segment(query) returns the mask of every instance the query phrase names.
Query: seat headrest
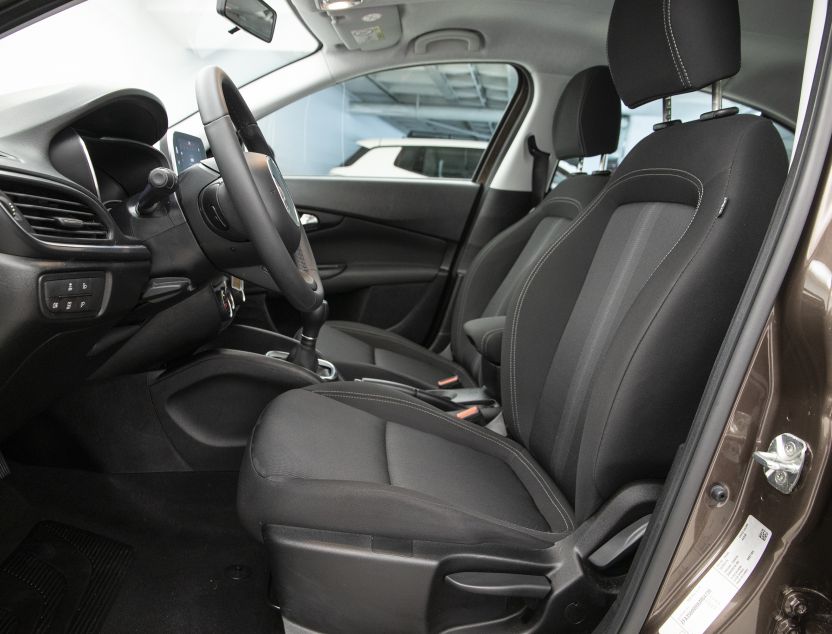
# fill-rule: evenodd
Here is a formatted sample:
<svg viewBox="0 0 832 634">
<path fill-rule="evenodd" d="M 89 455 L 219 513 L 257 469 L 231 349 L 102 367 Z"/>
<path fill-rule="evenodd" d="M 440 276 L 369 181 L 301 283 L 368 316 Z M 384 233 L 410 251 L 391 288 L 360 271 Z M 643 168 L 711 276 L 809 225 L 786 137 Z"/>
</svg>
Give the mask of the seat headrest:
<svg viewBox="0 0 832 634">
<path fill-rule="evenodd" d="M 616 87 L 624 103 L 630 107 L 635 107 L 650 101 L 703 88 L 717 81 L 734 75 L 739 71 L 741 62 L 739 9 L 737 0 L 615 0 L 608 29 L 607 46 L 609 64 Z"/>
<path fill-rule="evenodd" d="M 573 77 L 565 87 L 556 109 L 553 127 L 553 138 L 555 155 L 559 160 L 613 153 L 618 148 L 621 119 L 621 103 L 611 77 L 609 68 L 605 66 L 596 66 L 584 70 Z"/>
</svg>

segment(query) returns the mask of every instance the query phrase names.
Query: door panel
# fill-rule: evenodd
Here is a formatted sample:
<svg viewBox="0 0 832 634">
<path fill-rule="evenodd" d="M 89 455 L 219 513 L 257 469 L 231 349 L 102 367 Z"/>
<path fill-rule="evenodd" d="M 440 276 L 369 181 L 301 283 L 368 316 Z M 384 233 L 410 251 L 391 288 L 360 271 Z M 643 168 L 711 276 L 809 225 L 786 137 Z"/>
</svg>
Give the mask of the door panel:
<svg viewBox="0 0 832 634">
<path fill-rule="evenodd" d="M 437 320 L 451 294 L 447 278 L 480 197 L 479 170 L 508 109 L 518 95 L 527 100 L 526 76 L 509 64 L 465 61 L 453 63 L 416 65 L 374 72 L 331 85 L 286 105 L 260 119 L 259 126 L 274 152 L 300 212 L 307 215 L 307 231 L 321 271 L 332 319 L 356 321 L 394 331 L 422 344 L 438 327 Z M 293 333 L 298 319 L 285 304 L 271 307 L 269 314 L 280 330 Z"/>
<path fill-rule="evenodd" d="M 403 179 L 311 177 L 286 177 L 294 200 L 298 208 L 331 212 L 402 229 L 458 243 L 462 235 L 470 212 L 480 188 L 478 184 L 469 181 L 428 179 Z"/>
<path fill-rule="evenodd" d="M 421 343 L 429 334 L 447 283 L 449 268 L 480 189 L 479 185 L 469 182 L 422 180 L 308 178 L 286 178 L 300 213 L 315 216 L 315 225 L 307 225 L 309 238 L 320 270 L 331 311 L 329 318 L 356 321 L 391 330 Z"/>
</svg>

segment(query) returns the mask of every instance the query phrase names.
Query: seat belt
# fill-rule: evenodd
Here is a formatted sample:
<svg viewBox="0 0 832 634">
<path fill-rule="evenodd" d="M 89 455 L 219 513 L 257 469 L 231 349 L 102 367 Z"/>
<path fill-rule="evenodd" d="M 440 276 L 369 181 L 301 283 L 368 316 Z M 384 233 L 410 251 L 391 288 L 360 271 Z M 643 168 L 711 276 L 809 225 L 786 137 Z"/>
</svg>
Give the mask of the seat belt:
<svg viewBox="0 0 832 634">
<path fill-rule="evenodd" d="M 528 149 L 533 158 L 532 179 L 532 202 L 533 206 L 538 205 L 545 195 L 548 187 L 549 160 L 550 154 L 541 150 L 538 146 L 534 135 L 530 135 L 527 140 Z"/>
</svg>

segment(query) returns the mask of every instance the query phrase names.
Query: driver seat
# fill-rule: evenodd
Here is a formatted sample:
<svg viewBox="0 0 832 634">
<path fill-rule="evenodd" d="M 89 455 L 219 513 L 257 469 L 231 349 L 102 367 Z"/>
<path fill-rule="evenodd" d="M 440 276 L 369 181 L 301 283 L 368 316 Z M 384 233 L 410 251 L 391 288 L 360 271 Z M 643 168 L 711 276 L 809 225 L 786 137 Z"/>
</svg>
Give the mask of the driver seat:
<svg viewBox="0 0 832 634">
<path fill-rule="evenodd" d="M 769 224 L 788 167 L 783 143 L 769 120 L 721 110 L 689 123 L 667 122 L 629 153 L 601 194 L 534 263 L 508 310 L 501 371 L 508 438 L 440 411 L 409 395 L 361 382 L 322 385 L 282 394 L 263 411 L 244 456 L 237 505 L 244 526 L 267 546 L 272 574 L 272 594 L 287 624 L 324 632 L 589 631 L 610 605 L 623 568 L 598 560 L 599 549 L 636 521 L 646 521 L 680 444 L 684 442 L 707 380 Z M 667 45 L 668 26 L 662 3 L 616 0 L 607 37 L 610 66 L 621 97 L 630 106 L 703 87 L 735 74 L 741 65 L 737 0 L 676 0 L 671 24 L 678 47 Z"/>
<path fill-rule="evenodd" d="M 511 295 L 527 273 L 537 256 L 565 232 L 572 221 L 599 193 L 609 178 L 608 172 L 590 174 L 575 174 L 558 184 L 530 213 L 487 243 L 471 264 L 461 286 L 452 314 L 451 348 L 452 358 L 447 358 L 390 331 L 355 322 L 329 321 L 320 331 L 317 348 L 325 358 L 333 362 L 344 379 L 373 378 L 394 381 L 417 387 L 436 388 L 439 381 L 456 375 L 462 387 L 477 387 L 481 357 L 463 331 L 464 323 L 479 318 L 505 315 Z M 621 116 L 621 104 L 607 66 L 596 66 L 581 71 L 568 82 L 559 100 L 553 123 L 553 143 L 558 160 L 587 157 L 613 152 L 618 146 Z"/>
</svg>

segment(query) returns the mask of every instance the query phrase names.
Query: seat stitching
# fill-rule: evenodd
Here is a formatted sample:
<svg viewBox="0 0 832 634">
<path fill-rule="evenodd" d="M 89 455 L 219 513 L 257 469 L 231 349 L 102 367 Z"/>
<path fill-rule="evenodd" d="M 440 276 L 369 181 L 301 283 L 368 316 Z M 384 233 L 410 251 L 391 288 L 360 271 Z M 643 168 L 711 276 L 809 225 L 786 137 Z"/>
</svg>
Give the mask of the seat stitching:
<svg viewBox="0 0 832 634">
<path fill-rule="evenodd" d="M 687 226 L 672 246 L 659 262 L 639 290 L 638 295 L 647 286 L 657 271 L 676 248 L 685 236 L 692 225 L 700 209 L 703 198 L 703 191 L 700 191 L 698 197 L 698 201 L 696 206 Z"/>
<path fill-rule="evenodd" d="M 576 207 L 580 210 L 584 205 L 578 200 L 574 198 L 565 196 L 556 196 L 554 197 L 545 198 L 543 202 L 549 203 L 554 202 L 564 202 L 569 203 Z"/>
<path fill-rule="evenodd" d="M 691 82 L 689 77 L 676 41 L 672 25 L 671 14 L 671 0 L 667 0 L 667 23 L 670 33 L 671 39 L 683 73 L 687 82 L 688 87 L 692 86 Z"/>
<path fill-rule="evenodd" d="M 328 394 L 344 398 L 350 398 L 360 400 L 367 400 L 399 405 L 428 414 L 445 422 L 449 422 L 461 429 L 472 433 L 503 447 L 513 453 L 532 474 L 553 504 L 568 528 L 574 528 L 572 521 L 564 511 L 559 501 L 534 465 L 514 447 L 501 439 L 492 437 L 482 432 L 478 429 L 469 427 L 452 417 L 440 414 L 430 409 L 392 397 L 353 393 L 334 390 L 315 390 L 320 394 Z"/>
<path fill-rule="evenodd" d="M 419 498 L 424 502 L 442 508 L 477 517 L 483 516 L 493 523 L 510 528 L 518 528 L 524 531 L 530 531 L 547 533 L 553 535 L 564 535 L 574 530 L 574 525 L 570 523 L 565 524 L 566 531 L 542 531 L 501 519 L 485 513 L 479 513 L 472 510 L 448 505 L 438 500 Z M 254 473 L 263 479 L 273 481 L 279 478 L 287 478 L 301 480 L 319 480 L 293 471 L 279 471 L 271 473 L 265 473 L 259 470 L 254 463 L 253 455 L 255 450 L 254 431 L 260 426 L 261 420 L 259 419 L 252 433 L 252 438 L 248 448 L 249 463 Z M 407 489 L 394 484 L 390 475 L 388 457 L 388 474 L 389 486 L 398 488 Z M 385 425 L 385 435 L 388 426 Z M 549 521 L 541 514 L 544 520 Z M 351 393 L 340 393 L 346 395 Z M 385 452 L 386 450 L 386 439 L 385 441 Z"/>
<path fill-rule="evenodd" d="M 441 415 L 427 408 L 392 397 L 381 397 L 374 395 L 362 395 L 346 392 L 320 390 L 316 393 L 329 394 L 346 398 L 384 402 L 390 404 L 396 404 L 429 414 L 444 421 L 450 422 L 459 428 L 468 431 L 497 444 L 502 446 L 512 452 L 529 470 L 544 490 L 547 496 L 556 508 L 567 526 L 573 527 L 572 523 L 562 511 L 560 504 L 556 499 L 543 478 L 530 462 L 518 450 L 502 440 L 481 433 L 478 429 L 467 427 L 452 417 Z"/>
<path fill-rule="evenodd" d="M 421 493 L 412 489 L 392 484 L 382 486 L 388 486 L 418 494 L 419 501 L 444 509 L 454 511 L 461 514 L 478 518 L 488 518 L 488 522 L 509 528 L 519 529 L 526 534 L 533 533 L 556 536 L 569 534 L 575 528 L 568 528 L 564 531 L 543 531 L 519 524 L 501 519 L 486 513 L 476 511 L 464 507 L 452 506 L 437 499 L 427 499 L 434 497 L 427 494 Z M 329 481 L 326 479 L 311 478 L 303 476 L 287 476 L 291 479 L 310 481 Z M 270 475 L 259 474 L 263 479 L 273 481 L 285 477 L 280 474 Z M 335 482 L 353 482 L 346 480 L 338 480 Z M 368 484 L 381 484 L 374 482 L 364 482 Z M 548 522 L 542 514 L 544 521 Z"/>
<path fill-rule="evenodd" d="M 388 485 L 395 486 L 392 481 L 392 475 L 390 469 L 390 461 L 388 440 L 389 438 L 389 422 L 384 420 L 384 448 L 385 464 L 387 475 Z"/>
<path fill-rule="evenodd" d="M 662 304 L 664 303 L 671 293 L 689 265 L 695 259 L 719 217 L 718 211 L 717 215 L 713 218 L 706 234 L 694 253 L 692 254 L 684 268 L 680 272 L 673 284 L 666 294 Z M 725 184 L 722 193 L 723 200 L 728 190 L 733 173 L 733 168 L 735 164 L 739 149 L 748 133 L 748 129 L 746 129 L 739 138 L 736 143 L 734 153 L 728 171 Z M 635 354 L 632 354 L 624 372 L 621 376 L 605 420 L 601 437 L 601 443 L 605 437 L 610 414 L 612 410 L 612 405 L 617 397 L 618 393 Z M 643 340 L 650 327 L 661 309 L 660 305 L 642 334 L 636 347 L 636 351 Z M 598 458 L 597 452 L 593 465 L 593 477 L 597 470 Z M 701 205 L 701 194 L 699 204 Z"/>
<path fill-rule="evenodd" d="M 491 329 L 485 332 L 481 338 L 480 343 L 481 350 L 484 354 L 485 350 L 485 347 L 487 343 L 493 335 L 504 330 L 504 326 L 499 327 Z"/>
<path fill-rule="evenodd" d="M 667 175 L 681 177 L 673 172 L 681 172 L 690 176 L 699 183 L 698 187 L 701 192 L 702 186 L 701 181 L 694 175 L 684 170 L 659 168 L 661 169 L 641 169 L 620 177 L 608 186 L 567 229 L 556 242 L 551 245 L 534 266 L 522 288 L 514 313 L 509 334 L 510 338 L 510 353 L 509 357 L 510 375 L 510 389 L 512 400 L 512 411 L 513 417 L 512 424 L 518 437 L 522 437 L 516 400 L 516 371 L 515 364 L 517 323 L 519 319 L 519 314 L 529 286 L 540 269 L 551 254 L 589 215 L 600 203 L 608 192 L 620 184 L 639 177 L 654 175 L 663 176 Z"/>
<path fill-rule="evenodd" d="M 635 351 L 630 357 L 625 370 L 622 374 L 606 415 L 599 444 L 599 448 L 605 438 L 613 403 L 614 404 L 631 364 L 635 356 Z M 715 216 L 712 220 L 707 232 L 705 236 L 695 252 L 688 261 L 671 287 L 665 295 L 662 306 L 673 290 L 686 269 L 695 258 L 714 226 L 718 216 Z M 650 322 L 643 332 L 636 347 L 636 351 L 645 337 L 657 315 L 661 310 L 661 304 L 651 318 Z M 598 459 L 600 452 L 596 452 L 596 454 L 592 469 L 593 477 L 597 471 Z"/>
<path fill-rule="evenodd" d="M 693 183 L 701 194 L 704 190 L 701 180 L 693 174 L 684 170 L 672 168 L 663 168 L 653 169 L 645 168 L 630 173 L 620 177 L 610 184 L 606 188 L 572 223 L 556 242 L 552 244 L 538 260 L 525 281 L 516 304 L 509 333 L 510 344 L 509 351 L 509 370 L 512 419 L 511 423 L 518 438 L 522 438 L 517 404 L 516 365 L 516 341 L 517 325 L 522 306 L 531 283 L 550 256 L 581 224 L 600 204 L 605 198 L 607 194 L 620 184 L 637 178 L 649 176 L 672 176 L 691 181 L 680 174 L 685 174 L 694 179 Z"/>
<path fill-rule="evenodd" d="M 489 241 L 483 250 L 472 262 L 471 269 L 463 281 L 463 287 L 460 294 L 459 311 L 462 311 L 466 303 L 475 277 L 487 255 L 503 242 L 500 238 L 516 227 L 529 216 L 529 214 L 515 224 L 507 228 Z M 544 198 L 531 213 L 543 214 L 541 209 L 553 202 L 562 202 L 570 204 L 577 208 L 579 213 L 583 209 L 583 205 L 578 199 L 563 196 L 544 197 Z M 459 340 L 464 340 L 463 321 L 459 312 L 459 318 L 456 325 L 456 333 Z M 538 219 L 538 224 L 550 215 Z"/>
<path fill-rule="evenodd" d="M 667 10 L 668 0 L 662 0 L 662 16 L 665 36 L 669 52 L 681 84 L 685 88 L 685 83 L 676 60 L 669 35 L 668 20 L 668 14 Z"/>
<path fill-rule="evenodd" d="M 586 94 L 589 90 L 591 86 L 591 78 L 584 77 L 582 81 L 585 85 L 585 90 L 582 90 L 580 96 L 578 105 L 576 126 L 578 133 L 580 149 L 579 150 L 582 155 L 586 153 L 586 145 L 584 141 L 584 137 L 582 123 L 582 111 L 584 106 Z"/>
</svg>

